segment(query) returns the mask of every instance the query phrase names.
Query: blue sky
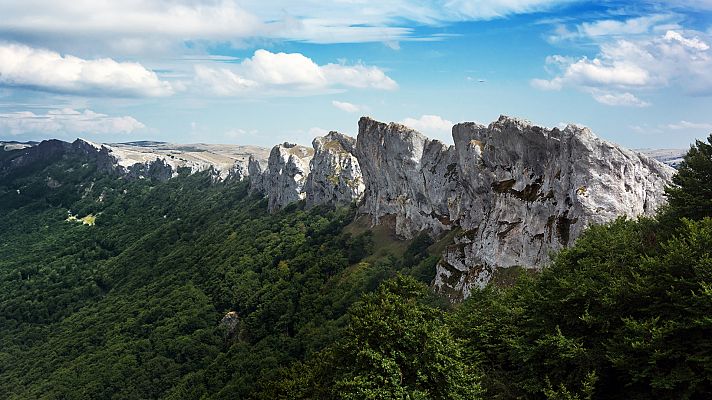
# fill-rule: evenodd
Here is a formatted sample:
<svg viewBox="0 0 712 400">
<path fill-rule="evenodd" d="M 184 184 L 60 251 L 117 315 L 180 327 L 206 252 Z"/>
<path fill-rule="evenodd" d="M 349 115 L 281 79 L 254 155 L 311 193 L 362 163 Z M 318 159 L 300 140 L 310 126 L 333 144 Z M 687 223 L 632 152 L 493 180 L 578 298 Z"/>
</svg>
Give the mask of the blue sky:
<svg viewBox="0 0 712 400">
<path fill-rule="evenodd" d="M 586 125 L 603 138 L 634 148 L 681 148 L 712 133 L 712 0 L 662 1 L 488 0 L 299 1 L 171 0 L 141 1 L 77 0 L 72 2 L 0 0 L 0 140 L 72 139 L 78 136 L 105 143 L 147 139 L 185 143 L 196 142 L 271 145 L 284 141 L 308 144 L 314 136 L 333 130 L 355 135 L 359 116 L 368 115 L 383 121 L 402 122 L 449 143 L 451 123 L 470 121 L 488 123 L 505 113 L 551 127 L 569 123 Z"/>
</svg>

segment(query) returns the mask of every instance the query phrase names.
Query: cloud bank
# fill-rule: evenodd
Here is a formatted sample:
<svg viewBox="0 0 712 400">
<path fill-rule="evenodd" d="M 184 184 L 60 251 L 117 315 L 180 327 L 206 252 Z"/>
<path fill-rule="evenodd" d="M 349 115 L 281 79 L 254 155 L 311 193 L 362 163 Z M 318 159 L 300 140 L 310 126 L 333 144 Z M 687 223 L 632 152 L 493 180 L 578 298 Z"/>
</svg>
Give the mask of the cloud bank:
<svg viewBox="0 0 712 400">
<path fill-rule="evenodd" d="M 618 39 L 601 43 L 599 47 L 599 54 L 591 60 L 587 57 L 574 58 L 557 55 L 548 57 L 546 61 L 548 68 L 556 71 L 554 77 L 549 79 L 534 79 L 530 82 L 534 87 L 544 90 L 559 90 L 566 87 L 578 88 L 591 93 L 594 99 L 602 104 L 641 107 L 649 104 L 639 99 L 634 92 L 670 87 L 675 87 L 690 95 L 712 96 L 712 53 L 708 44 L 698 33 L 672 30 L 668 30 L 664 33 L 632 40 Z M 603 25 L 599 21 L 597 30 Z"/>
<path fill-rule="evenodd" d="M 171 95 L 174 91 L 170 83 L 160 80 L 154 72 L 135 62 L 118 62 L 108 58 L 87 60 L 69 55 L 62 55 L 53 51 L 33 48 L 17 44 L 0 44 L 0 86 L 24 87 L 46 91 L 92 95 L 139 96 L 155 97 Z"/>
<path fill-rule="evenodd" d="M 126 0 L 119 2 L 108 0 L 76 0 L 68 3 L 46 0 L 27 0 L 22 2 L 0 2 L 0 13 L 3 17 L 0 31 L 31 38 L 46 46 L 57 37 L 76 42 L 100 41 L 116 50 L 131 52 L 144 52 L 153 50 L 157 45 L 206 40 L 238 43 L 253 38 L 261 38 L 319 43 L 390 42 L 412 38 L 415 32 L 406 21 L 428 26 L 438 26 L 452 22 L 500 18 L 508 15 L 541 11 L 570 0 L 398 0 L 378 2 L 363 0 L 338 0 L 334 2 L 277 0 L 266 2 L 248 2 L 233 0 L 200 0 L 154 1 Z"/>
<path fill-rule="evenodd" d="M 195 66 L 195 87 L 223 96 L 238 95 L 248 92 L 266 94 L 278 89 L 299 89 L 307 92 L 338 88 L 367 88 L 381 90 L 397 90 L 398 84 L 378 67 L 359 64 L 352 65 L 334 64 L 319 65 L 309 58 L 300 53 L 274 53 L 262 49 L 255 51 L 253 57 L 243 60 L 239 65 L 217 67 L 205 65 Z"/>
<path fill-rule="evenodd" d="M 127 134 L 145 128 L 144 124 L 129 116 L 114 117 L 88 110 L 81 111 L 65 108 L 66 109 L 51 110 L 44 114 L 37 114 L 27 111 L 22 111 L 6 113 L 0 113 L 0 134 L 18 135 L 23 134 L 47 134 L 45 133 L 83 135 L 90 134 Z"/>
</svg>

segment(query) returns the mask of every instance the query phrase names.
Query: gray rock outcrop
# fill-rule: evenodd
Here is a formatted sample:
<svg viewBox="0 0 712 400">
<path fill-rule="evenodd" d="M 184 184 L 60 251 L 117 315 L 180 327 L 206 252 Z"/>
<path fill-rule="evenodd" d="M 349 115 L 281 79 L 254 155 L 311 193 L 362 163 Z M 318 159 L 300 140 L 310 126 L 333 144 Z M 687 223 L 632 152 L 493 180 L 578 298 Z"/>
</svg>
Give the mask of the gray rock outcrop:
<svg viewBox="0 0 712 400">
<path fill-rule="evenodd" d="M 539 268 L 548 262 L 550 252 L 570 245 L 588 225 L 608 222 L 619 216 L 651 215 L 664 203 L 663 188 L 674 172 L 666 165 L 598 138 L 588 129 L 570 125 L 563 130 L 537 127 L 525 121 L 504 116 L 487 127 L 472 123 L 459 124 L 453 127 L 454 148 L 456 152 L 457 176 L 456 191 L 447 185 L 434 191 L 451 193 L 446 200 L 449 207 L 449 219 L 456 222 L 463 231 L 445 252 L 436 272 L 435 287 L 442 292 L 457 297 L 467 297 L 472 287 L 481 287 L 488 282 L 496 268 L 519 266 L 527 268 Z"/>
<path fill-rule="evenodd" d="M 396 215 L 396 234 L 406 238 L 411 238 L 421 231 L 427 230 L 436 235 L 445 230 L 449 229 L 453 222 L 450 216 L 450 199 L 454 199 L 458 186 L 456 154 L 452 146 L 447 146 L 436 140 L 430 140 L 418 132 L 403 125 L 394 123 L 386 124 L 363 117 L 359 122 L 359 132 L 356 144 L 356 154 L 359 160 L 363 174 L 366 189 L 361 210 L 371 216 L 374 224 L 387 215 Z"/>
<path fill-rule="evenodd" d="M 260 162 L 260 160 L 253 156 L 250 156 L 248 162 L 249 190 L 250 194 L 265 194 L 264 175 L 267 164 L 266 162 Z"/>
<path fill-rule="evenodd" d="M 306 195 L 303 189 L 310 171 L 309 165 L 314 153 L 313 149 L 300 145 L 284 143 L 273 147 L 268 160 L 267 168 L 262 174 L 262 190 L 268 199 L 268 208 L 270 212 L 276 211 L 294 202 L 304 199 Z"/>
<path fill-rule="evenodd" d="M 472 289 L 487 284 L 497 268 L 520 267 L 538 269 L 547 263 L 551 252 L 570 245 L 588 225 L 609 222 L 619 216 L 651 215 L 664 203 L 663 188 L 672 178 L 673 169 L 648 157 L 597 138 L 590 130 L 572 125 L 562 129 L 537 127 L 526 121 L 503 116 L 488 126 L 464 122 L 453 127 L 454 145 L 449 146 L 398 123 L 385 124 L 365 117 L 360 120 L 357 141 L 334 132 L 313 141 L 314 155 L 308 167 L 305 162 L 311 156 L 304 148 L 282 145 L 273 148 L 266 171 L 259 175 L 260 165 L 250 162 L 252 187 L 267 194 L 271 211 L 306 197 L 308 205 L 349 203 L 362 197 L 359 211 L 370 216 L 374 225 L 384 220 L 395 220 L 395 234 L 410 239 L 425 230 L 435 237 L 446 231 L 457 228 L 453 244 L 447 247 L 437 267 L 434 287 L 454 300 L 466 298 Z"/>
<path fill-rule="evenodd" d="M 359 200 L 363 194 L 365 187 L 358 159 L 354 153 L 356 142 L 354 138 L 333 131 L 323 137 L 318 137 L 313 140 L 314 155 L 310 163 L 310 173 L 305 184 L 306 202 L 307 207 L 324 204 L 335 205 L 345 205 Z"/>
</svg>

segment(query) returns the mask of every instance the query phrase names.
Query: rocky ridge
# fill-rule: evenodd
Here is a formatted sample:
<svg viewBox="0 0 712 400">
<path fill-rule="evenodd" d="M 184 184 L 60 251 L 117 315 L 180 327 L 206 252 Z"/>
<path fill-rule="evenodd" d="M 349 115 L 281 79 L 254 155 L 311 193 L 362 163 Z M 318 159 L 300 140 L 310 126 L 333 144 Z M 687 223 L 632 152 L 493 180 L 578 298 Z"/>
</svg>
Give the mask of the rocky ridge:
<svg viewBox="0 0 712 400">
<path fill-rule="evenodd" d="M 340 133 L 333 131 L 323 137 L 318 137 L 313 140 L 314 155 L 310 162 L 310 171 L 304 189 L 306 196 L 306 203 L 307 207 L 323 204 L 349 204 L 360 199 L 365 189 L 360 165 L 355 153 L 356 140 Z"/>
<path fill-rule="evenodd" d="M 283 155 L 270 160 L 261 180 L 253 173 L 254 191 L 263 192 L 269 199 L 270 210 L 277 210 L 292 201 L 307 198 L 307 206 L 343 204 L 358 200 L 360 212 L 370 216 L 374 226 L 384 218 L 395 219 L 395 234 L 409 239 L 425 230 L 435 237 L 456 228 L 454 243 L 447 247 L 436 269 L 435 289 L 456 300 L 468 296 L 472 288 L 484 286 L 491 278 L 496 268 L 519 267 L 538 269 L 548 262 L 550 252 L 571 245 L 587 225 L 607 222 L 619 216 L 651 215 L 664 203 L 663 188 L 672 178 L 673 169 L 642 154 L 628 150 L 598 138 L 587 128 L 570 125 L 563 129 L 538 127 L 524 120 L 503 116 L 488 126 L 463 122 L 453 127 L 454 146 L 428 138 L 414 130 L 396 123 L 385 124 L 368 118 L 360 119 L 357 140 L 333 132 L 313 141 L 314 153 L 307 170 L 305 163 L 292 163 L 291 173 L 283 173 L 290 164 Z"/>
<path fill-rule="evenodd" d="M 372 224 L 395 220 L 395 234 L 407 240 L 424 231 L 438 238 L 446 231 L 453 231 L 453 243 L 446 248 L 437 267 L 434 288 L 455 301 L 468 296 L 470 291 L 489 282 L 497 268 L 519 267 L 538 269 L 548 262 L 550 252 L 571 245 L 588 225 L 607 222 L 619 216 L 652 215 L 664 202 L 663 189 L 672 177 L 674 169 L 642 154 L 625 149 L 596 137 L 589 129 L 572 125 L 562 129 L 537 127 L 523 120 L 503 116 L 487 126 L 473 123 L 461 123 L 452 127 L 454 145 L 447 145 L 400 124 L 379 122 L 366 117 L 360 119 L 357 139 L 336 132 L 314 139 L 311 147 L 285 143 L 273 147 L 267 156 L 267 149 L 241 146 L 193 145 L 173 146 L 156 142 L 102 145 L 80 140 L 74 142 L 46 141 L 36 146 L 14 150 L 11 159 L 0 158 L 0 171 L 40 158 L 71 151 L 84 153 L 105 170 L 134 178 L 170 179 L 181 168 L 189 168 L 191 172 L 211 170 L 216 180 L 249 178 L 250 193 L 267 197 L 269 211 L 275 212 L 294 202 L 305 200 L 306 206 L 358 204 L 360 213 L 370 216 Z"/>
<path fill-rule="evenodd" d="M 268 150 L 257 146 L 215 145 L 200 144 L 180 145 L 158 142 L 139 142 L 104 144 L 98 144 L 82 139 L 78 139 L 71 143 L 55 140 L 49 140 L 38 143 L 19 143 L 11 142 L 3 143 L 3 149 L 8 152 L 12 152 L 12 158 L 0 163 L 0 169 L 8 169 L 30 164 L 51 156 L 71 153 L 82 155 L 95 162 L 101 170 L 134 179 L 149 179 L 166 180 L 176 176 L 180 170 L 185 169 L 190 173 L 210 171 L 216 181 L 231 180 L 242 180 L 248 176 L 248 157 L 266 161 Z"/>
</svg>

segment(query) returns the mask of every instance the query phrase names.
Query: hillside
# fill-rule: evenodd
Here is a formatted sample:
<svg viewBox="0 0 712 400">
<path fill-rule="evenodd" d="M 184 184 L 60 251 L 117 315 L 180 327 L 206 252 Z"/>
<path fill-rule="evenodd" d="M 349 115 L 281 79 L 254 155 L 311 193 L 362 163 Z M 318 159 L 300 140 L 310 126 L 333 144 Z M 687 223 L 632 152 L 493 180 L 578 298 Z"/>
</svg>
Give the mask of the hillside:
<svg viewBox="0 0 712 400">
<path fill-rule="evenodd" d="M 712 146 L 699 141 L 685 158 L 666 193 L 670 203 L 656 215 L 635 220 L 621 218 L 588 226 L 540 269 L 495 268 L 490 285 L 471 287 L 465 300 L 438 289 L 437 273 L 454 249 L 464 248 L 460 238 L 473 236 L 461 226 L 435 234 L 430 228 L 404 236 L 397 214 L 381 215 L 375 225 L 367 204 L 394 205 L 385 193 L 402 184 L 406 191 L 419 186 L 390 179 L 386 157 L 376 179 L 387 182 L 375 192 L 365 172 L 365 203 L 309 204 L 308 197 L 270 208 L 272 182 L 297 182 L 294 166 L 307 156 L 333 169 L 355 162 L 350 154 L 326 140 L 311 153 L 286 144 L 274 148 L 258 191 L 252 179 L 216 179 L 215 170 L 176 169 L 170 178 L 116 173 L 102 156 L 81 143 L 50 142 L 0 153 L 0 391 L 7 399 L 204 399 L 423 398 L 446 399 L 499 398 L 554 399 L 703 398 L 712 391 L 712 364 L 711 285 L 712 209 L 707 173 L 712 169 Z M 406 135 L 411 141 L 441 148 L 398 125 L 382 125 L 381 134 Z M 538 204 L 522 198 L 513 185 L 504 194 L 490 188 L 506 204 L 523 201 L 528 210 Z M 338 181 L 354 172 L 344 167 L 333 188 L 359 194 Z M 600 148 L 628 157 L 639 157 L 603 143 Z M 472 245 L 483 246 L 486 242 L 470 239 Z"/>
<path fill-rule="evenodd" d="M 305 199 L 307 208 L 322 206 L 342 207 L 357 203 L 358 213 L 370 216 L 372 226 L 388 223 L 397 239 L 411 239 L 423 233 L 436 241 L 452 232 L 457 232 L 443 250 L 436 271 L 435 288 L 455 302 L 466 298 L 474 288 L 481 288 L 505 269 L 519 266 L 536 272 L 549 262 L 550 253 L 571 245 L 588 226 L 609 222 L 620 216 L 652 216 L 664 203 L 663 188 L 670 182 L 674 169 L 646 156 L 601 139 L 585 127 L 570 125 L 562 129 L 539 127 L 523 119 L 501 116 L 487 126 L 475 123 L 459 123 L 452 128 L 454 145 L 446 145 L 404 125 L 378 122 L 367 117 L 359 119 L 359 134 L 355 139 L 334 131 L 315 139 L 311 147 L 285 143 L 274 146 L 265 161 L 266 150 L 249 146 L 169 145 L 164 143 L 146 142 L 118 145 L 99 145 L 79 139 L 70 144 L 58 141 L 45 141 L 36 146 L 4 152 L 6 160 L 0 159 L 0 171 L 8 171 L 63 154 L 84 156 L 98 166 L 99 170 L 128 179 L 153 179 L 164 181 L 183 173 L 207 172 L 215 182 L 249 180 L 249 193 L 266 197 L 268 212 L 277 212 Z"/>
</svg>

